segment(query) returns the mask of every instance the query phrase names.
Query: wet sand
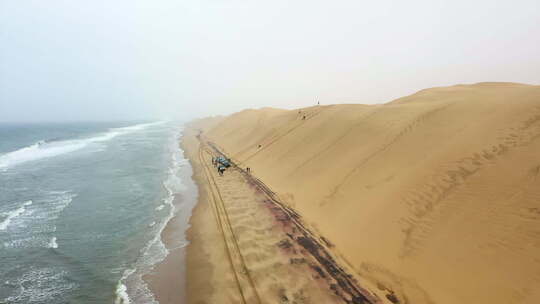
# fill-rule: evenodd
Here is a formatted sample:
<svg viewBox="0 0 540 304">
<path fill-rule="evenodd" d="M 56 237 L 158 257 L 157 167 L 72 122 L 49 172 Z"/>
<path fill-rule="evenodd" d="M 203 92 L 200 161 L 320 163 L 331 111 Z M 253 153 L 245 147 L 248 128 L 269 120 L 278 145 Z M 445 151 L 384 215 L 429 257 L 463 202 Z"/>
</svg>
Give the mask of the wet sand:
<svg viewBox="0 0 540 304">
<path fill-rule="evenodd" d="M 155 266 L 153 272 L 142 277 L 147 283 L 155 298 L 161 304 L 179 304 L 186 303 L 186 248 L 188 245 L 187 231 L 192 211 L 197 201 L 198 191 L 196 185 L 191 182 L 192 170 L 188 169 L 190 167 L 185 165 L 180 172 L 180 177 L 186 189 L 180 194 L 176 194 L 173 201 L 175 208 L 175 215 L 167 224 L 161 234 L 162 241 L 169 252 L 166 258 Z"/>
<path fill-rule="evenodd" d="M 183 220 L 176 216 L 169 221 L 162 233 L 162 240 L 169 252 L 165 259 L 154 267 L 154 272 L 143 276 L 154 296 L 160 304 L 168 304 L 185 303 L 185 248 L 186 244 L 177 240 L 183 238 L 184 231 L 186 226 Z M 179 198 L 175 198 L 174 205 L 179 205 Z"/>
</svg>

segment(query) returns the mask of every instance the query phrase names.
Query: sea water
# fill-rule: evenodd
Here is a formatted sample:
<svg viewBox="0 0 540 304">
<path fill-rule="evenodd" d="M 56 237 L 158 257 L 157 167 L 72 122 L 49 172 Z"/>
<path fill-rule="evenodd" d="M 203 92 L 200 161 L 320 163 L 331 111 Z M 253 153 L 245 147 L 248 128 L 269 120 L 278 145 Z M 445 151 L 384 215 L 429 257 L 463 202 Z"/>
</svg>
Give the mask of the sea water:
<svg viewBox="0 0 540 304">
<path fill-rule="evenodd" d="M 0 303 L 155 303 L 154 297 L 142 279 L 143 275 L 151 271 L 154 265 L 165 258 L 168 252 L 160 237 L 161 232 L 168 221 L 179 212 L 191 212 L 192 202 L 186 202 L 186 208 L 173 204 L 173 198 L 193 189 L 192 182 L 185 173 L 191 169 L 178 144 L 182 129 L 182 124 L 169 122 L 147 123 L 0 124 Z"/>
</svg>

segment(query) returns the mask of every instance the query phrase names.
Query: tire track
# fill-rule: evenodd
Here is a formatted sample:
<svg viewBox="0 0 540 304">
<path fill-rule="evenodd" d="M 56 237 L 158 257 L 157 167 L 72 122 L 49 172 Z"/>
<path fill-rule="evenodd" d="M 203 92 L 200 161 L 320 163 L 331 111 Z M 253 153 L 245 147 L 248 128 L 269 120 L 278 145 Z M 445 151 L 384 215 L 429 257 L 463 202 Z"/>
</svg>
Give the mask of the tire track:
<svg viewBox="0 0 540 304">
<path fill-rule="evenodd" d="M 269 140 L 271 141 L 267 144 L 266 144 L 249 156 L 243 160 L 238 162 L 239 165 L 244 163 L 246 162 L 255 156 L 260 152 L 271 146 L 273 144 L 294 131 L 300 127 L 305 123 L 319 114 L 327 108 L 322 106 L 319 110 L 310 115 L 307 115 L 305 120 L 301 120 L 300 123 L 294 126 L 288 130 L 283 134 L 279 135 L 278 134 L 276 138 Z"/>
<path fill-rule="evenodd" d="M 225 244 L 227 256 L 233 272 L 235 280 L 243 304 L 254 303 L 262 303 L 253 280 L 246 265 L 238 244 L 238 242 L 231 225 L 230 220 L 219 189 L 216 182 L 204 157 L 204 152 L 211 154 L 206 148 L 199 147 L 199 160 L 203 168 L 210 190 L 212 201 L 212 210 Z M 253 295 L 254 300 L 250 301 L 250 294 Z"/>
<path fill-rule="evenodd" d="M 309 157 L 298 166 L 293 171 L 289 176 L 292 176 L 300 171 L 304 167 L 309 163 L 313 161 L 320 156 L 325 153 L 333 147 L 340 141 L 347 136 L 350 135 L 353 130 L 363 123 L 367 119 L 379 112 L 381 108 L 376 108 L 371 111 L 358 118 L 358 122 L 346 130 L 329 144 L 321 150 Z"/>
<path fill-rule="evenodd" d="M 321 277 L 326 278 L 331 290 L 346 303 L 351 304 L 374 304 L 381 303 L 380 299 L 358 285 L 357 281 L 340 266 L 328 249 L 330 246 L 327 240 L 313 233 L 303 222 L 300 215 L 296 211 L 282 203 L 279 199 L 276 193 L 260 180 L 255 177 L 233 163 L 231 168 L 240 171 L 247 182 L 253 185 L 262 192 L 268 198 L 267 202 L 271 204 L 273 209 L 279 213 L 280 220 L 291 224 L 294 228 L 287 235 L 307 252 L 317 263 L 311 266 Z M 207 142 L 206 144 L 215 151 L 208 151 L 208 153 L 215 155 L 222 155 L 226 157 L 213 143 Z"/>
</svg>

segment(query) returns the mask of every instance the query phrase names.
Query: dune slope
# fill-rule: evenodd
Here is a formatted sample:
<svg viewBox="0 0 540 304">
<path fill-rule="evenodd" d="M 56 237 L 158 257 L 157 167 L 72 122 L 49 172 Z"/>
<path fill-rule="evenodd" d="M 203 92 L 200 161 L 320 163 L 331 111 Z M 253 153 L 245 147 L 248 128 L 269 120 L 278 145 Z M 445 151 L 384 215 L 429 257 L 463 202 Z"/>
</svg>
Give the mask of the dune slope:
<svg viewBox="0 0 540 304">
<path fill-rule="evenodd" d="M 354 269 L 359 277 L 394 291 L 403 303 L 540 303 L 540 86 L 505 83 L 481 83 L 428 89 L 383 105 L 342 105 L 320 106 L 289 111 L 272 109 L 246 110 L 223 119 L 205 134 L 243 166 L 251 167 L 253 173 L 278 192 L 281 198 L 301 213 L 306 221 L 334 244 L 336 250 Z"/>
</svg>

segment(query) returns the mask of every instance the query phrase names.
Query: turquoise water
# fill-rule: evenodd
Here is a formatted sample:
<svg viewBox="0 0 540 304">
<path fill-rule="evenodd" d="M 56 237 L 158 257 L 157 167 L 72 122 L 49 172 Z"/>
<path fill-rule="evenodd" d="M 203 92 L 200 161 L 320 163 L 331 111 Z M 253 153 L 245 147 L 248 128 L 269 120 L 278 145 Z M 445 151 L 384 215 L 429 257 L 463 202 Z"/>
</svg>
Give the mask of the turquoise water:
<svg viewBox="0 0 540 304">
<path fill-rule="evenodd" d="M 166 256 L 167 250 L 161 242 L 160 233 L 167 221 L 177 212 L 191 212 L 190 208 L 175 207 L 172 203 L 173 196 L 192 197 L 184 194 L 194 187 L 186 172 L 192 170 L 177 144 L 183 127 L 178 123 L 125 123 L 20 124 L 0 124 L 0 303 L 153 303 L 154 298 L 140 277 Z"/>
</svg>

